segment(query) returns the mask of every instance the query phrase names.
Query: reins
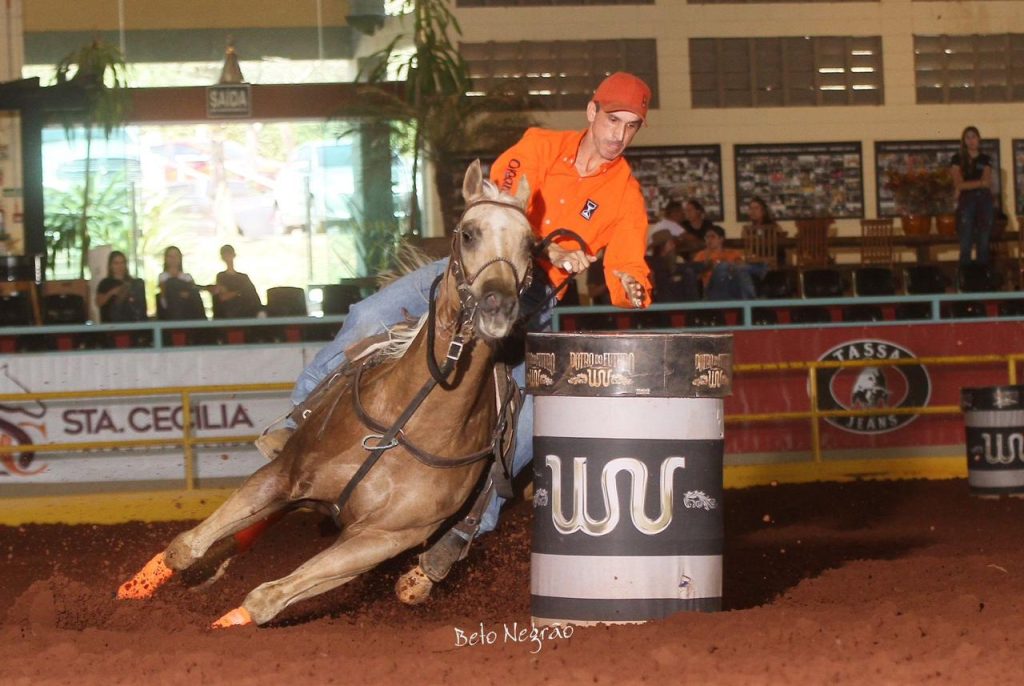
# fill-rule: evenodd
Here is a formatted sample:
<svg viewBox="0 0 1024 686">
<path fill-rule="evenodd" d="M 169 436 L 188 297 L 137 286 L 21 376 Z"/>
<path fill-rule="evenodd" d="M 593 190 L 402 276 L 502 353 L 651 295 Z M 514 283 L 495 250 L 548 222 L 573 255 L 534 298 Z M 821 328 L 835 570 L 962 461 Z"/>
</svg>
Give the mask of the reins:
<svg viewBox="0 0 1024 686">
<path fill-rule="evenodd" d="M 439 366 L 434 351 L 436 336 L 436 291 L 445 274 L 439 275 L 430 286 L 426 351 L 429 377 L 400 415 L 386 431 L 382 425 L 368 416 L 359 401 L 358 387 L 363 367 L 358 367 L 355 372 L 352 394 L 357 416 L 370 429 L 384 433 L 366 435 L 361 445 L 370 453 L 347 483 L 337 500 L 330 507 L 330 514 L 336 525 L 341 528 L 341 512 L 355 489 L 386 451 L 401 444 L 416 458 L 429 466 L 453 468 L 470 465 L 493 454 L 503 458 L 506 450 L 501 447 L 502 437 L 509 426 L 514 427 L 521 403 L 517 402 L 518 386 L 510 377 L 507 381 L 508 386 L 516 390 L 507 390 L 498 413 L 498 420 L 489 446 L 464 457 L 452 460 L 437 457 L 418 448 L 405 439 L 403 432 L 404 427 L 437 385 L 450 391 L 453 387 L 448 380 L 473 334 L 473 321 L 478 303 L 469 288 L 486 268 L 494 264 L 506 263 L 511 267 L 520 297 L 529 285 L 532 274 L 531 270 L 521 279 L 512 262 L 506 258 L 499 256 L 488 261 L 468 278 L 462 266 L 462 226 L 466 212 L 478 205 L 493 204 L 525 213 L 521 208 L 502 202 L 484 199 L 468 205 L 453 236 L 452 254 L 449 269 L 456 281 L 456 287 L 460 302 L 457 330 L 450 343 L 444 360 Z M 502 458 L 502 470 L 508 475 L 509 469 Z"/>
</svg>

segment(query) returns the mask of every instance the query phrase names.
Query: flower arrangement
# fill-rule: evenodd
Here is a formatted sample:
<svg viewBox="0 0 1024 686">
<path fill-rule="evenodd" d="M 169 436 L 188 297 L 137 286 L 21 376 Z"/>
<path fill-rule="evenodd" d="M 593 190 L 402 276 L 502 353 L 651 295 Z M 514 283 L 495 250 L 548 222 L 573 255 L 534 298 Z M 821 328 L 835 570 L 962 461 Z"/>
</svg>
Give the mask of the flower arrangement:
<svg viewBox="0 0 1024 686">
<path fill-rule="evenodd" d="M 941 215 L 953 212 L 953 181 L 948 169 L 927 170 L 911 169 L 907 171 L 890 170 L 887 174 L 886 189 L 892 192 L 898 209 L 901 214 L 920 215 Z"/>
</svg>

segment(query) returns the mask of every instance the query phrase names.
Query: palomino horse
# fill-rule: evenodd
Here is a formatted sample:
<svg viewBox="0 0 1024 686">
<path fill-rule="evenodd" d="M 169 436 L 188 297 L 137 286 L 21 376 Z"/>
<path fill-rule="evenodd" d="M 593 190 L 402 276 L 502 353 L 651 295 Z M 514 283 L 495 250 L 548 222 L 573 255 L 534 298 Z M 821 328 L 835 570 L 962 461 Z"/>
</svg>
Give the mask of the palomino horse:
<svg viewBox="0 0 1024 686">
<path fill-rule="evenodd" d="M 517 319 L 520 293 L 527 285 L 531 268 L 532 232 L 524 211 L 530 190 L 524 178 L 514 198 L 483 180 L 479 161 L 470 164 L 462 187 L 467 206 L 453 237 L 453 255 L 433 301 L 432 312 L 409 334 L 404 354 L 368 365 L 326 388 L 277 458 L 257 471 L 205 521 L 178 536 L 117 592 L 120 598 L 148 598 L 161 584 L 199 562 L 215 544 L 295 506 L 328 507 L 343 530 L 335 543 L 283 578 L 260 585 L 247 595 L 242 605 L 221 617 L 213 627 L 266 623 L 291 604 L 340 586 L 388 559 L 423 542 L 462 507 L 480 481 L 487 460 L 466 457 L 489 457 L 502 410 L 495 375 L 495 352 L 500 341 L 510 334 Z M 455 359 L 443 366 L 446 378 L 437 379 L 437 360 Z M 366 466 L 368 452 L 376 463 L 370 470 Z M 367 429 L 368 416 L 379 427 Z M 379 425 L 392 427 L 380 433 Z"/>
</svg>

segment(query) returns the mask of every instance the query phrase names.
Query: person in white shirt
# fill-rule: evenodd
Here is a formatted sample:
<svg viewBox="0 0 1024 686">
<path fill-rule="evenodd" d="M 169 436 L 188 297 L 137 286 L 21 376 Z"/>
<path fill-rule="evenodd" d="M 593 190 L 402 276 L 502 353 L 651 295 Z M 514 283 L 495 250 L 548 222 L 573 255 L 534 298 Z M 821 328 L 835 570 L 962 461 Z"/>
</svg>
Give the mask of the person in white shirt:
<svg viewBox="0 0 1024 686">
<path fill-rule="evenodd" d="M 662 217 L 659 221 L 650 225 L 648 231 L 648 247 L 650 248 L 654 242 L 655 235 L 662 231 L 667 231 L 673 237 L 677 237 L 683 234 L 685 230 L 681 223 L 684 218 L 684 211 L 682 203 L 676 200 L 671 200 L 663 207 Z M 662 239 L 661 235 L 658 239 Z"/>
</svg>

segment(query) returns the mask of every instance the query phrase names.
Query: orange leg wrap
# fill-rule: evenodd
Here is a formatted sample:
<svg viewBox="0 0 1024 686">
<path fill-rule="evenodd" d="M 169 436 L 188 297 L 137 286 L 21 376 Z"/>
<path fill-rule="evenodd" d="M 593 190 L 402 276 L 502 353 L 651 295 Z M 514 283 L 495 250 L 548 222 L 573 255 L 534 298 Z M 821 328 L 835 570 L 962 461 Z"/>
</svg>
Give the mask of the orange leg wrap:
<svg viewBox="0 0 1024 686">
<path fill-rule="evenodd" d="M 122 600 L 127 599 L 149 599 L 155 591 L 173 576 L 174 571 L 165 564 L 165 553 L 161 552 L 150 560 L 145 566 L 128 581 L 122 584 L 117 592 L 117 598 Z"/>
<path fill-rule="evenodd" d="M 238 607 L 228 612 L 212 624 L 210 628 L 219 629 L 237 626 L 244 626 L 252 623 L 252 618 L 249 612 L 243 607 Z"/>
</svg>

